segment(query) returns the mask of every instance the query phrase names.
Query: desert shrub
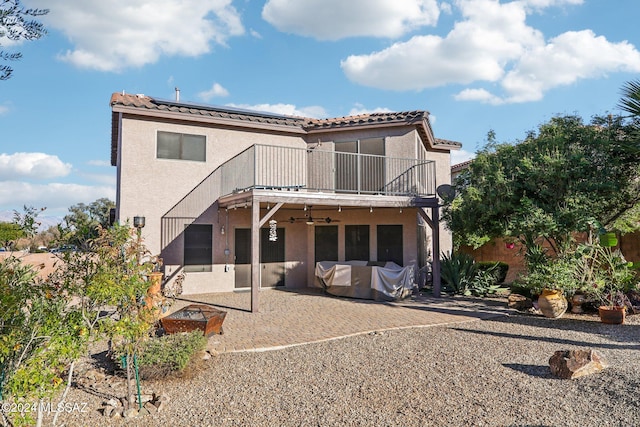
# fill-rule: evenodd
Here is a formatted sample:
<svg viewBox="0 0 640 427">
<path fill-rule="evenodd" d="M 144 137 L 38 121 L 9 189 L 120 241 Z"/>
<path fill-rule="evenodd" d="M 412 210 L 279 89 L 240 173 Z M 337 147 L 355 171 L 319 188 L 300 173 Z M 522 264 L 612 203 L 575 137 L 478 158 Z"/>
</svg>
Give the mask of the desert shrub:
<svg viewBox="0 0 640 427">
<path fill-rule="evenodd" d="M 466 294 L 471 282 L 477 271 L 477 266 L 470 255 L 463 253 L 442 254 L 441 265 L 441 277 L 446 291 L 456 294 Z"/>
<path fill-rule="evenodd" d="M 446 291 L 455 294 L 465 295 L 484 296 L 497 292 L 500 288 L 497 281 L 498 270 L 496 266 L 489 268 L 480 268 L 479 266 L 470 255 L 463 253 L 455 253 L 451 254 L 443 254 L 441 261 L 441 277 Z"/>
<path fill-rule="evenodd" d="M 151 339 L 145 342 L 142 348 L 139 358 L 139 368 L 140 374 L 143 379 L 160 379 L 180 374 L 194 358 L 197 353 L 205 349 L 207 340 L 200 330 L 187 333 L 173 334 Z"/>
<path fill-rule="evenodd" d="M 496 272 L 496 284 L 500 284 L 505 282 L 509 266 L 507 263 L 500 261 L 484 261 L 480 262 L 477 262 L 478 270 L 490 270 L 495 268 Z"/>
</svg>

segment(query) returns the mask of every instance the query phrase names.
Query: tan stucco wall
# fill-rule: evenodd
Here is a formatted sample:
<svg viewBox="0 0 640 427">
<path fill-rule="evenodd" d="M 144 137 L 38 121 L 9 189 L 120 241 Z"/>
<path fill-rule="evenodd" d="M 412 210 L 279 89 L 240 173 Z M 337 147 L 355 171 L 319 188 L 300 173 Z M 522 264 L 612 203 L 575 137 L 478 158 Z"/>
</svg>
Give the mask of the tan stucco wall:
<svg viewBox="0 0 640 427">
<path fill-rule="evenodd" d="M 332 217 L 332 225 L 338 225 L 339 260 L 344 260 L 345 255 L 344 234 L 346 225 L 370 225 L 370 261 L 377 261 L 377 225 L 403 225 L 403 258 L 405 266 L 411 265 L 417 268 L 418 264 L 417 227 L 417 214 L 415 209 L 403 209 L 401 214 L 400 209 L 374 209 L 371 214 L 368 209 L 355 209 L 343 208 L 340 213 L 334 208 L 314 208 L 312 212 L 318 218 Z M 251 209 L 238 208 L 229 212 L 229 224 L 223 236 L 215 225 L 213 230 L 214 264 L 211 272 L 188 272 L 183 286 L 185 294 L 230 291 L 235 290 L 235 230 L 250 228 Z M 310 226 L 303 221 L 289 222 L 289 217 L 301 218 L 306 213 L 301 209 L 284 208 L 273 216 L 279 227 L 285 228 L 285 286 L 291 288 L 307 287 L 315 282 L 314 226 L 322 227 L 326 224 Z M 225 224 L 227 211 L 223 209 L 220 213 L 220 223 Z M 167 275 L 171 275 L 176 265 L 167 266 Z M 229 257 L 224 256 L 225 248 L 229 248 Z M 267 212 L 263 207 L 261 217 Z"/>
<path fill-rule="evenodd" d="M 305 147 L 305 143 L 300 137 L 261 133 L 160 122 L 133 120 L 125 117 L 122 122 L 122 138 L 126 143 L 122 144 L 119 170 L 118 219 L 123 222 L 138 215 L 146 217 L 146 225 L 142 232 L 145 242 L 152 254 L 160 253 L 160 218 L 193 188 L 221 164 L 252 145 L 258 144 Z M 156 159 L 156 135 L 158 130 L 199 135 L 206 135 L 206 162 L 160 159 Z M 217 221 L 216 217 L 207 219 Z M 204 217 L 201 222 L 208 221 Z"/>
<path fill-rule="evenodd" d="M 305 141 L 297 136 L 253 132 L 196 126 L 184 124 L 134 120 L 125 116 L 121 125 L 122 137 L 125 142 L 120 151 L 118 209 L 118 217 L 121 222 L 139 215 L 146 217 L 146 225 L 142 233 L 146 245 L 153 255 L 160 253 L 160 218 L 219 165 L 254 144 L 306 147 Z M 212 205 L 195 223 L 212 225 L 214 258 L 211 272 L 187 273 L 183 286 L 185 294 L 228 291 L 235 290 L 234 255 L 234 229 L 239 228 L 250 228 L 250 209 L 240 209 L 228 211 L 219 209 L 212 199 Z M 370 224 L 371 261 L 376 261 L 376 225 L 403 224 L 404 265 L 418 266 L 417 233 L 417 215 L 415 209 L 375 209 L 372 215 L 367 210 L 344 210 L 340 213 L 332 207 L 330 218 L 338 220 L 340 257 L 344 260 L 344 226 L 351 224 Z M 273 217 L 286 229 L 285 247 L 286 287 L 303 287 L 314 282 L 314 227 L 301 222 L 289 223 L 287 218 L 303 216 L 303 212 L 293 213 L 284 209 Z M 423 152 L 422 157 L 418 155 L 423 148 L 415 130 L 406 127 L 382 130 L 340 133 L 339 141 L 386 136 L 386 156 L 403 158 L 423 158 L 437 161 L 438 182 L 449 180 L 450 164 L 448 153 L 434 152 Z M 206 162 L 156 159 L 156 134 L 158 130 L 207 136 Z M 165 272 L 170 279 L 180 270 L 182 263 L 182 237 L 179 236 L 166 251 Z M 451 236 L 442 224 L 440 246 L 443 251 L 451 249 Z M 328 133 L 323 149 L 333 147 L 328 138 L 337 135 Z M 323 140 L 323 135 L 313 135 L 308 142 Z M 225 235 L 219 232 L 224 224 Z M 225 249 L 229 249 L 229 256 L 225 256 Z"/>
</svg>

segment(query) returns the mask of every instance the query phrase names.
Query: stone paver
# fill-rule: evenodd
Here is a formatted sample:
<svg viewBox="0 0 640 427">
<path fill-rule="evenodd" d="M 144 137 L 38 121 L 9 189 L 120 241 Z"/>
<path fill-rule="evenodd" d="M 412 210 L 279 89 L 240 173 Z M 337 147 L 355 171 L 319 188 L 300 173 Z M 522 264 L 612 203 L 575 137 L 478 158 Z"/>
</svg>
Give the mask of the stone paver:
<svg viewBox="0 0 640 427">
<path fill-rule="evenodd" d="M 401 301 L 391 303 L 329 296 L 316 289 L 290 290 L 266 289 L 259 293 L 259 313 L 250 313 L 251 292 L 220 293 L 182 296 L 172 308 L 172 312 L 192 303 L 204 303 L 227 312 L 223 326 L 224 334 L 210 336 L 208 348 L 219 353 L 245 351 L 262 351 L 374 332 L 413 327 L 423 327 L 471 321 L 504 315 L 509 312 L 505 302 L 485 299 L 415 297 Z"/>
</svg>

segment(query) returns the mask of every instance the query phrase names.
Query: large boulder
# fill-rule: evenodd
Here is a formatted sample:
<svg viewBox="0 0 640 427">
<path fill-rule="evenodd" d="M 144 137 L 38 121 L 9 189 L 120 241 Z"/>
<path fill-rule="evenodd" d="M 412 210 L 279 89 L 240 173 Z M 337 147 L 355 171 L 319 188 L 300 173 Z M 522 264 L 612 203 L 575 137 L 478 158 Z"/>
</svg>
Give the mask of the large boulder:
<svg viewBox="0 0 640 427">
<path fill-rule="evenodd" d="M 561 350 L 555 352 L 549 360 L 549 364 L 553 375 L 565 379 L 572 379 L 598 372 L 609 366 L 608 363 L 600 354 L 593 350 Z"/>
</svg>

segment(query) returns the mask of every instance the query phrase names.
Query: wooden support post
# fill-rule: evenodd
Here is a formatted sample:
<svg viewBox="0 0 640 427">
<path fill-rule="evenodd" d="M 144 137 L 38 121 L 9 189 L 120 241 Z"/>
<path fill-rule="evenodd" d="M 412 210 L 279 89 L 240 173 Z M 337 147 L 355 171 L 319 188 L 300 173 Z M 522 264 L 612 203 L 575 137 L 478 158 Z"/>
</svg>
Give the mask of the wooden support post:
<svg viewBox="0 0 640 427">
<path fill-rule="evenodd" d="M 260 277 L 261 277 L 259 257 L 260 253 L 260 203 L 254 199 L 251 207 L 252 211 L 251 230 L 251 313 L 257 313 L 259 308 Z"/>
<path fill-rule="evenodd" d="M 418 212 L 432 230 L 432 234 L 431 238 L 432 242 L 432 278 L 433 294 L 436 298 L 441 296 L 441 281 L 440 260 L 439 258 L 440 250 L 439 214 L 439 207 L 437 206 L 431 208 L 431 219 L 424 209 L 418 209 Z"/>
<path fill-rule="evenodd" d="M 433 294 L 436 298 L 441 296 L 441 281 L 440 258 L 439 259 L 440 251 L 439 212 L 439 207 L 437 206 L 432 208 L 432 220 L 433 224 L 432 229 L 432 260 L 433 258 L 432 267 Z"/>
</svg>

